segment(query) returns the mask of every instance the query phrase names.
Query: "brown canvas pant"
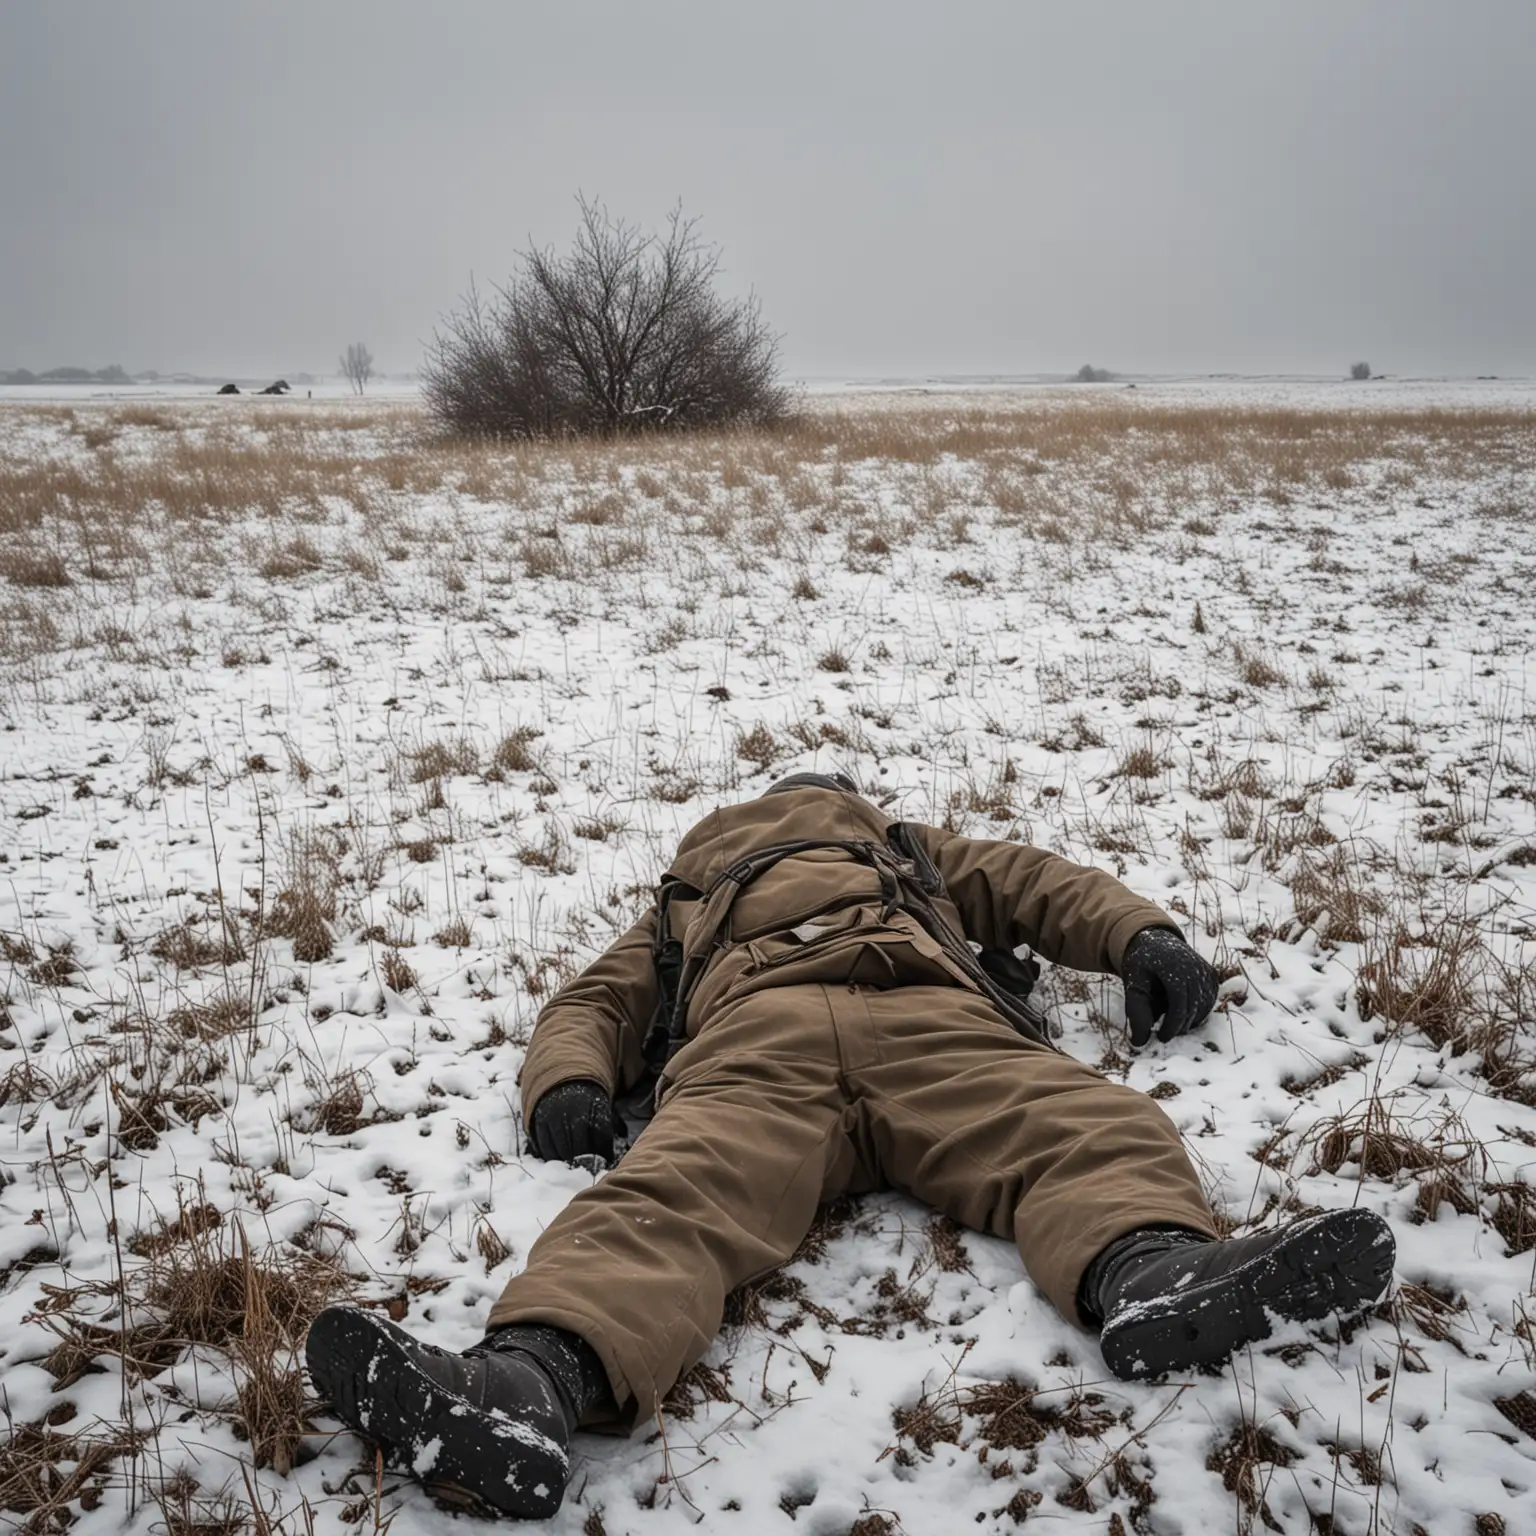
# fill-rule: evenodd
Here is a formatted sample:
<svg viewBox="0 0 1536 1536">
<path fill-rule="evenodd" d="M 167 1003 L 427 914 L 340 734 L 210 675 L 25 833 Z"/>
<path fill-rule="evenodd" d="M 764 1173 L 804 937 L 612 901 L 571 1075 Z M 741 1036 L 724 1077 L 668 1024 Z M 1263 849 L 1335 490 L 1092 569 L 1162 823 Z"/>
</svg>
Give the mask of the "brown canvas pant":
<svg viewBox="0 0 1536 1536">
<path fill-rule="evenodd" d="M 953 986 L 906 986 L 885 990 L 813 984 L 754 991 L 725 1007 L 670 1063 L 658 1115 L 615 1169 L 572 1201 L 539 1239 L 489 1315 L 488 1326 L 537 1321 L 570 1329 L 594 1346 L 608 1372 L 625 1425 L 648 1419 L 669 1388 L 710 1347 L 731 1290 L 790 1258 L 826 1199 L 885 1186 L 906 1191 L 972 1229 L 1015 1241 L 1031 1280 L 1066 1317 L 1077 1323 L 1076 1290 L 1088 1262 L 1111 1240 L 1145 1224 L 1168 1221 L 1214 1236 L 1209 1209 L 1175 1127 L 1149 1097 L 1016 1034 L 980 996 Z"/>
</svg>

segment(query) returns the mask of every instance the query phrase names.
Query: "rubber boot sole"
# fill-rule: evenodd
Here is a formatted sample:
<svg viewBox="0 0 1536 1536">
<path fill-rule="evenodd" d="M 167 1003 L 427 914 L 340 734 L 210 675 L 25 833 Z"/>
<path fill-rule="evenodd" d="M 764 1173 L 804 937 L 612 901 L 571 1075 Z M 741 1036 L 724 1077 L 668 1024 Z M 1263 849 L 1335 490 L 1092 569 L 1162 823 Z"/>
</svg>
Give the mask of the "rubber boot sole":
<svg viewBox="0 0 1536 1536">
<path fill-rule="evenodd" d="M 311 1324 L 305 1357 L 313 1384 L 347 1426 L 383 1449 L 389 1465 L 420 1480 L 432 1494 L 451 1503 L 520 1518 L 547 1518 L 559 1508 L 570 1468 L 566 1449 L 533 1427 L 447 1391 L 424 1372 L 414 1358 L 418 1346 L 408 1333 L 362 1309 L 342 1306 L 326 1309 Z"/>
<path fill-rule="evenodd" d="M 1132 1380 L 1222 1363 L 1239 1347 L 1270 1337 L 1275 1319 L 1309 1322 L 1333 1313 L 1355 1311 L 1379 1297 L 1391 1281 L 1395 1247 L 1387 1224 L 1371 1212 L 1351 1210 L 1326 1213 L 1295 1223 L 1275 1245 L 1219 1275 L 1118 1309 L 1104 1324 L 1099 1343 L 1107 1366 L 1118 1379 Z"/>
</svg>

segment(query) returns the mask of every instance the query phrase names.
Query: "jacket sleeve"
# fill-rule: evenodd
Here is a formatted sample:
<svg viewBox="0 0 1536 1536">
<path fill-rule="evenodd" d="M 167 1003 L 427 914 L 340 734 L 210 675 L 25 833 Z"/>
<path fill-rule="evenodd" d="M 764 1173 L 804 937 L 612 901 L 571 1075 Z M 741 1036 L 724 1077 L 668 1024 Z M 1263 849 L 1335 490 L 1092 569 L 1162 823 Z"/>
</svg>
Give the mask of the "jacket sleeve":
<svg viewBox="0 0 1536 1536">
<path fill-rule="evenodd" d="M 658 1002 L 658 985 L 651 951 L 657 916 L 654 908 L 555 995 L 540 1012 L 519 1078 L 525 1118 L 530 1118 L 539 1099 L 553 1087 L 578 1078 L 600 1082 L 613 1095 L 634 1085 L 644 1070 L 642 1044 Z"/>
<path fill-rule="evenodd" d="M 973 839 L 925 826 L 912 827 L 937 868 L 970 936 L 984 947 L 1012 949 L 1025 944 L 1047 960 L 1079 970 L 1119 973 L 1126 945 L 1135 933 L 1152 926 L 1178 929 L 1167 913 L 1105 872 L 1025 844 Z"/>
</svg>

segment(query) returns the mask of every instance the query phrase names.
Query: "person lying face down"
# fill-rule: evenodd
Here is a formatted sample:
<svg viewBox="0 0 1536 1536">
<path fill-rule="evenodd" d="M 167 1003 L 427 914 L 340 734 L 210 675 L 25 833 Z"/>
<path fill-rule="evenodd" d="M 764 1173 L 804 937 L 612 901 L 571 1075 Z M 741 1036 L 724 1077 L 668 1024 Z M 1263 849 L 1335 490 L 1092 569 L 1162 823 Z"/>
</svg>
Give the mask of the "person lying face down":
<svg viewBox="0 0 1536 1536">
<path fill-rule="evenodd" d="M 1123 978 L 1132 1043 L 1173 1039 L 1202 1022 L 1216 1001 L 1218 977 L 1163 911 L 1107 874 L 1026 845 L 976 840 L 885 816 L 845 778 L 797 774 L 757 799 L 715 811 L 683 837 L 650 911 L 541 1010 L 520 1076 L 533 1153 L 611 1170 L 562 1210 L 491 1310 L 483 1342 L 460 1354 L 439 1350 L 361 1307 L 333 1306 L 314 1319 L 305 1348 L 312 1381 L 341 1419 L 441 1497 L 514 1517 L 545 1518 L 561 1505 L 576 1428 L 631 1429 L 651 1417 L 668 1390 L 711 1346 L 730 1290 L 791 1258 L 824 1200 L 888 1187 L 903 1190 L 972 1229 L 1015 1241 L 1030 1279 L 1067 1318 L 1096 1333 L 1108 1370 L 1126 1380 L 1219 1363 L 1283 1319 L 1313 1319 L 1373 1302 L 1390 1281 L 1395 1250 L 1389 1227 L 1365 1210 L 1327 1212 L 1239 1239 L 1222 1240 L 1176 1129 L 1153 1100 L 1065 1055 L 1051 1044 L 1026 994 L 1036 968 L 1016 955 L 1023 946 L 1052 963 Z M 642 1129 L 617 1162 L 616 1097 Z"/>
</svg>

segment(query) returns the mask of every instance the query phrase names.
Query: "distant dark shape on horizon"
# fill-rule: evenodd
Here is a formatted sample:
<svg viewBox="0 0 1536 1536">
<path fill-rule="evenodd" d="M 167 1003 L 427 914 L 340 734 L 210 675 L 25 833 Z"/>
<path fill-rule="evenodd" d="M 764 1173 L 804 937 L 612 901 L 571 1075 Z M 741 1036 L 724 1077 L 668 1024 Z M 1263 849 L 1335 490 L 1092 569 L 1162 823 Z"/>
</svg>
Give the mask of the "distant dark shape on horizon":
<svg viewBox="0 0 1536 1536">
<path fill-rule="evenodd" d="M 285 379 L 279 379 L 258 392 L 263 395 L 272 395 L 276 396 L 286 394 L 292 388 Z"/>
<path fill-rule="evenodd" d="M 241 393 L 239 387 L 233 382 L 222 385 L 217 392 L 218 395 L 237 395 Z"/>
</svg>

